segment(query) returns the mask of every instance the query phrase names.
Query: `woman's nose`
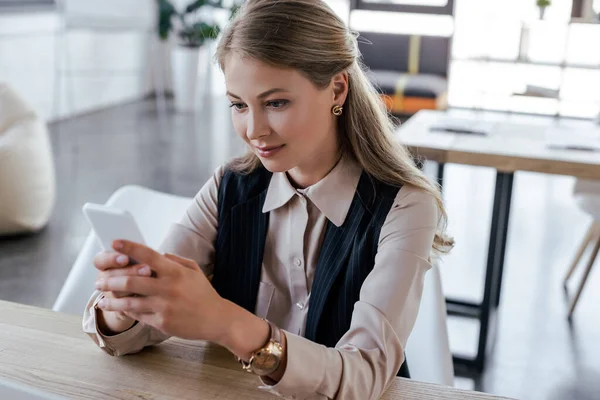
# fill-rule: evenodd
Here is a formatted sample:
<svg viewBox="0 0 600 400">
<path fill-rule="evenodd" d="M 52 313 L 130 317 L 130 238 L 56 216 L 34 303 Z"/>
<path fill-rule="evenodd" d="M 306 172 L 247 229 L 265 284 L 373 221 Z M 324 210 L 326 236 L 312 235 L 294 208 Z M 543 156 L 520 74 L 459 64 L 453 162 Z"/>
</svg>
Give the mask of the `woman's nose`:
<svg viewBox="0 0 600 400">
<path fill-rule="evenodd" d="M 254 113 L 250 113 L 248 118 L 246 132 L 246 137 L 250 140 L 257 139 L 264 136 L 268 135 L 270 131 L 268 125 L 262 116 L 258 115 Z"/>
</svg>

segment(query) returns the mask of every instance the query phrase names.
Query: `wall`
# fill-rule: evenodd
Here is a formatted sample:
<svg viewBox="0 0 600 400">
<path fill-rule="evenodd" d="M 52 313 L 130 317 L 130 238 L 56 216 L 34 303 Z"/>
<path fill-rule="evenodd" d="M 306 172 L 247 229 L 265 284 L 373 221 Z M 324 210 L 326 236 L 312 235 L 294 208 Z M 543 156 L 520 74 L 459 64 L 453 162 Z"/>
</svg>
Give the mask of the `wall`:
<svg viewBox="0 0 600 400">
<path fill-rule="evenodd" d="M 161 49 L 154 37 L 140 31 L 130 31 L 82 28 L 70 29 L 65 34 L 61 34 L 61 20 L 56 10 L 36 11 L 19 10 L 18 12 L 0 12 L 0 81 L 8 82 L 32 104 L 39 114 L 48 120 L 60 119 L 138 99 L 152 91 L 152 68 L 157 66 L 166 71 L 164 86 L 170 88 L 168 47 Z M 97 14 L 103 14 L 118 22 L 125 20 L 132 26 L 142 27 L 148 20 L 152 21 L 155 17 L 147 12 L 139 13 L 141 1 L 154 5 L 154 0 L 67 0 L 68 12 L 91 25 L 99 25 Z M 213 64 L 211 85 L 213 93 L 224 94 L 224 80 L 218 68 Z M 348 11 L 348 0 L 328 0 L 332 7 L 346 20 Z M 175 0 L 174 4 L 180 7 L 189 1 Z"/>
<path fill-rule="evenodd" d="M 84 29 L 74 29 L 63 35 L 59 34 L 60 21 L 56 12 L 48 11 L 0 13 L 0 80 L 8 82 L 30 102 L 44 118 L 51 120 L 70 116 L 140 98 L 149 91 L 148 76 L 144 68 L 148 66 L 144 56 L 147 48 L 147 36 L 139 32 L 92 31 Z M 61 53 L 68 62 L 59 63 Z M 69 52 L 62 54 L 61 49 Z"/>
</svg>

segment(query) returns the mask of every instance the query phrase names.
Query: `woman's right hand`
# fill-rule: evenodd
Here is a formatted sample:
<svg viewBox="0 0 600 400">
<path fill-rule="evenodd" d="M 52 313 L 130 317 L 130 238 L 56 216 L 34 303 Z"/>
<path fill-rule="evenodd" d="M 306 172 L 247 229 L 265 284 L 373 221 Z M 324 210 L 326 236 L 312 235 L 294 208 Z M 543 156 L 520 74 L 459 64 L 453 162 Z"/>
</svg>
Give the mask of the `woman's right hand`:
<svg viewBox="0 0 600 400">
<path fill-rule="evenodd" d="M 134 275 L 139 276 L 151 276 L 152 272 L 148 265 L 132 264 L 127 256 L 116 252 L 100 252 L 94 258 L 94 265 L 99 271 L 97 281 L 104 280 L 110 277 Z M 136 322 L 134 319 L 120 312 L 101 311 L 99 308 L 96 313 L 98 326 L 101 332 L 106 335 L 114 335 L 125 331 L 131 328 Z M 117 292 L 104 292 L 105 297 L 121 298 L 132 295 L 131 293 Z"/>
</svg>

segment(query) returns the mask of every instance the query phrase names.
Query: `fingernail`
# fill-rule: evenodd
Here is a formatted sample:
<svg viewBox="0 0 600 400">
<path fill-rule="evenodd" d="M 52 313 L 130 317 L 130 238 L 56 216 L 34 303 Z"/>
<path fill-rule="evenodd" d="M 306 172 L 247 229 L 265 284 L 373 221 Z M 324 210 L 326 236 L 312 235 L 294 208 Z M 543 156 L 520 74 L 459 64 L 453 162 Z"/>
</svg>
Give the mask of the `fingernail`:
<svg viewBox="0 0 600 400">
<path fill-rule="evenodd" d="M 113 248 L 117 250 L 119 250 L 123 248 L 124 247 L 122 242 L 120 241 L 115 241 L 113 244 Z"/>
<path fill-rule="evenodd" d="M 152 274 L 152 271 L 150 267 L 146 265 L 138 270 L 138 272 L 140 275 L 149 276 Z"/>
<path fill-rule="evenodd" d="M 117 257 L 116 261 L 121 265 L 127 265 L 128 261 L 128 257 L 124 255 L 121 255 Z"/>
<path fill-rule="evenodd" d="M 100 279 L 96 281 L 95 284 L 96 289 L 100 289 L 102 286 L 104 282 L 102 279 Z"/>
<path fill-rule="evenodd" d="M 107 301 L 104 299 L 103 299 L 98 302 L 98 307 L 102 308 L 106 306 L 107 305 Z"/>
</svg>

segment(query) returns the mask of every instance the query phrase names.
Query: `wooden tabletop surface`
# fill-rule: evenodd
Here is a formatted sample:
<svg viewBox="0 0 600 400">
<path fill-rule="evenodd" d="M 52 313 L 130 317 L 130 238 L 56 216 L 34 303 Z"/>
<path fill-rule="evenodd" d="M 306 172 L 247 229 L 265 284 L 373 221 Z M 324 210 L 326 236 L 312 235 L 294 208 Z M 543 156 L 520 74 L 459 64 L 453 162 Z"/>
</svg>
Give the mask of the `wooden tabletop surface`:
<svg viewBox="0 0 600 400">
<path fill-rule="evenodd" d="M 557 149 L 548 147 L 546 140 L 548 129 L 567 135 L 574 132 L 595 133 L 600 144 L 600 125 L 587 121 L 546 117 L 538 117 L 467 111 L 462 110 L 445 112 L 424 110 L 419 112 L 398 128 L 396 136 L 399 141 L 407 146 L 414 155 L 439 162 L 491 167 L 503 172 L 527 171 L 566 175 L 590 179 L 600 179 L 600 151 Z M 478 122 L 474 127 L 488 130 L 491 134 L 484 136 L 432 131 L 431 126 L 441 123 L 453 122 L 453 120 Z"/>
<path fill-rule="evenodd" d="M 146 349 L 139 354 L 120 357 L 110 357 L 100 350 L 82 330 L 80 317 L 56 313 L 50 310 L 0 301 L 0 379 L 21 383 L 67 398 L 112 399 L 215 399 L 228 400 L 277 398 L 259 388 L 257 378 L 241 370 L 228 351 L 213 344 L 172 339 L 160 345 Z M 490 399 L 501 399 L 495 396 L 397 378 L 381 399 Z"/>
</svg>

